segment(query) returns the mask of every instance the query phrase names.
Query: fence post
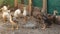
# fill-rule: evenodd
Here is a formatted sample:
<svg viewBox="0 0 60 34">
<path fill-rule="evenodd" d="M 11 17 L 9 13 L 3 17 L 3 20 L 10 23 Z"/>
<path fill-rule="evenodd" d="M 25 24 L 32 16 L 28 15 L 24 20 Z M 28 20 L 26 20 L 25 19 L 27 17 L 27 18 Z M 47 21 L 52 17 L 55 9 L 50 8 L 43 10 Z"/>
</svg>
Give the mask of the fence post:
<svg viewBox="0 0 60 34">
<path fill-rule="evenodd" d="M 32 0 L 29 0 L 29 5 L 28 3 L 29 9 L 28 7 L 29 11 L 29 15 L 31 16 L 32 4 Z"/>
<path fill-rule="evenodd" d="M 18 0 L 14 0 L 14 7 L 17 7 L 18 5 Z"/>
<path fill-rule="evenodd" d="M 42 11 L 43 13 L 47 13 L 47 0 L 43 0 L 43 6 Z"/>
<path fill-rule="evenodd" d="M 23 12 L 24 2 L 24 0 L 21 0 L 21 4 L 20 7 L 22 12 Z"/>
</svg>

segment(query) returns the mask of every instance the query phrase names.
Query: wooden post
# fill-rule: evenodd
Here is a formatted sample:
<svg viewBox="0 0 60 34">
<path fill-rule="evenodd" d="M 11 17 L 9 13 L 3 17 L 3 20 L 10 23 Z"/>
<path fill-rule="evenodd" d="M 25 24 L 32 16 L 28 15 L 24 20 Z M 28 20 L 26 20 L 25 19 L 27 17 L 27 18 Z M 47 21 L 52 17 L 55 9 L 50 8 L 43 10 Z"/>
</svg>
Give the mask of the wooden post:
<svg viewBox="0 0 60 34">
<path fill-rule="evenodd" d="M 21 4 L 24 4 L 24 0 L 21 0 Z"/>
<path fill-rule="evenodd" d="M 29 15 L 31 16 L 32 4 L 32 0 L 29 0 L 29 5 L 28 3 L 29 9 Z"/>
<path fill-rule="evenodd" d="M 18 5 L 18 0 L 14 0 L 14 7 L 17 7 Z"/>
<path fill-rule="evenodd" d="M 20 8 L 22 12 L 23 10 L 24 4 L 24 0 L 21 0 L 21 3 Z"/>
<path fill-rule="evenodd" d="M 47 10 L 47 0 L 43 0 L 43 5 L 42 12 L 44 13 L 48 13 L 46 12 Z"/>
</svg>

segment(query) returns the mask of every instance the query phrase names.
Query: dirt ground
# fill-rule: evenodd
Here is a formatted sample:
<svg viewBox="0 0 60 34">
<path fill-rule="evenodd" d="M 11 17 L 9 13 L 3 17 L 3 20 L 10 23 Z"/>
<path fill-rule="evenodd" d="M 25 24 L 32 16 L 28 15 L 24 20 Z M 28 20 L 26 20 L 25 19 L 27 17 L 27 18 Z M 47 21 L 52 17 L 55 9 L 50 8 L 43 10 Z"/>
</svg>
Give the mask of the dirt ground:
<svg viewBox="0 0 60 34">
<path fill-rule="evenodd" d="M 19 29 L 18 30 L 14 29 L 16 30 L 11 30 L 11 26 L 10 22 L 7 21 L 4 25 L 3 23 L 2 16 L 1 18 L 2 13 L 0 11 L 0 34 L 60 34 L 60 25 L 53 24 L 51 28 L 47 28 L 44 30 L 40 29 L 42 28 L 30 28 L 25 27 L 27 28 L 19 27 Z M 36 23 L 38 23 L 34 20 L 36 19 L 32 19 L 27 22 L 33 23 L 32 25 L 33 27 L 35 26 L 33 24 Z M 20 27 L 22 23 L 23 25 L 23 19 L 20 19 L 19 21 L 19 25 Z"/>
</svg>

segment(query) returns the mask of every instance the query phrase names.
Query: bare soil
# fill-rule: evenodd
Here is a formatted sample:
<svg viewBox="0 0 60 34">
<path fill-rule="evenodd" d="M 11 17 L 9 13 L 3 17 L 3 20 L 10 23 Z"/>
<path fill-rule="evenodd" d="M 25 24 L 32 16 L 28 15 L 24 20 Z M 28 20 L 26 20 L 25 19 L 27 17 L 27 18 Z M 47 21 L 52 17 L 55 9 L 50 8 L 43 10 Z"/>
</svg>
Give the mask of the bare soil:
<svg viewBox="0 0 60 34">
<path fill-rule="evenodd" d="M 41 27 L 37 28 L 32 28 L 36 26 L 33 26 L 35 24 L 36 25 L 37 23 L 35 19 L 34 18 L 28 19 L 27 23 L 25 24 L 28 24 L 32 23 L 32 26 L 33 27 L 28 28 L 30 27 L 25 27 L 23 20 L 24 19 L 18 19 L 19 23 L 18 26 L 19 24 L 19 29 L 18 30 L 14 29 L 16 30 L 11 30 L 11 25 L 9 21 L 7 21 L 4 25 L 3 23 L 2 16 L 2 12 L 0 12 L 0 34 L 60 34 L 60 25 L 53 24 L 51 28 L 47 28 L 44 30 L 41 29 Z M 24 28 L 23 26 L 24 24 Z M 30 22 L 31 23 L 29 23 L 29 22 Z"/>
</svg>

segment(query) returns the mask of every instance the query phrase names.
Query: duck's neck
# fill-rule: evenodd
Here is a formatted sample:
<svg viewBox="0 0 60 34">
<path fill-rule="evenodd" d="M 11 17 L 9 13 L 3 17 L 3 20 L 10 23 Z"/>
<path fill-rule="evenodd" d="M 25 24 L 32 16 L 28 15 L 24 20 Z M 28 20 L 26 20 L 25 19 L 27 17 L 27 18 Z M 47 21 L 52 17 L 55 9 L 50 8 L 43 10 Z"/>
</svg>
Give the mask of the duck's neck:
<svg viewBox="0 0 60 34">
<path fill-rule="evenodd" d="M 56 9 L 54 12 L 54 15 L 58 14 L 57 13 Z"/>
<path fill-rule="evenodd" d="M 10 14 L 10 20 L 11 22 L 13 18 Z"/>
<path fill-rule="evenodd" d="M 26 7 L 24 7 L 24 14 L 26 11 Z"/>
</svg>

